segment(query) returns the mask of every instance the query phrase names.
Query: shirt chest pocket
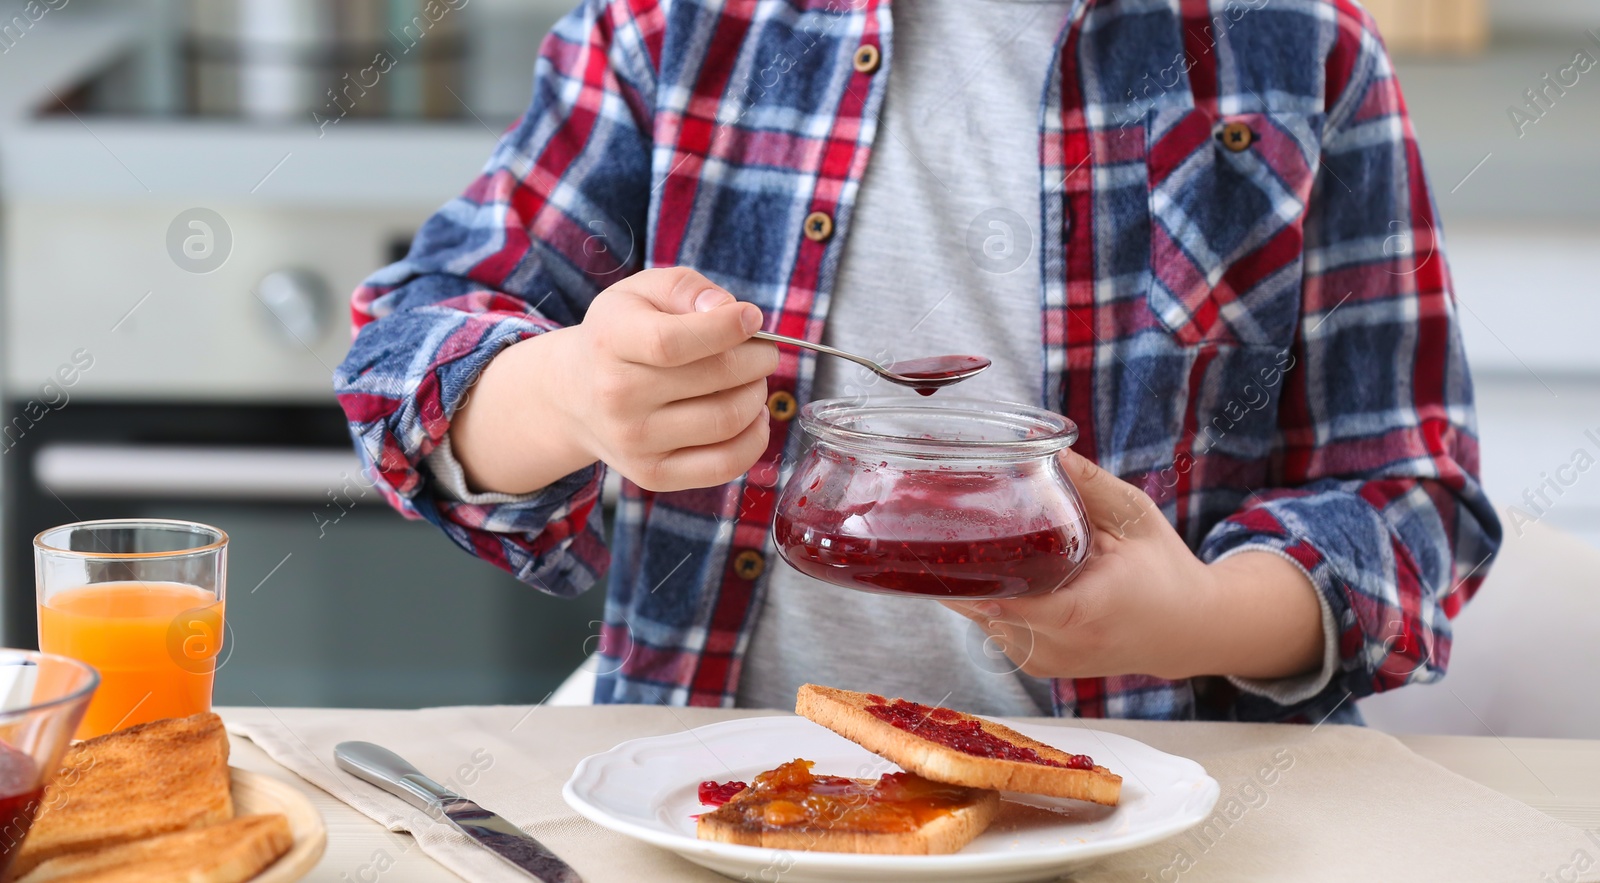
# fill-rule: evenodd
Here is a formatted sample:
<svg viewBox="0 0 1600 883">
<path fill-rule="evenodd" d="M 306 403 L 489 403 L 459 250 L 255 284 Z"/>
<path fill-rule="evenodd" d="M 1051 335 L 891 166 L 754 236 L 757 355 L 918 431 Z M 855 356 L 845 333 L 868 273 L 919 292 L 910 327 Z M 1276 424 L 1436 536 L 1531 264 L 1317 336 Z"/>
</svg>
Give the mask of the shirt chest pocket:
<svg viewBox="0 0 1600 883">
<path fill-rule="evenodd" d="M 1150 227 L 1149 307 L 1183 345 L 1222 344 L 1286 346 L 1292 342 L 1300 306 L 1306 208 L 1320 156 L 1321 114 L 1261 113 L 1217 116 L 1191 107 L 1151 110 L 1146 120 Z"/>
</svg>

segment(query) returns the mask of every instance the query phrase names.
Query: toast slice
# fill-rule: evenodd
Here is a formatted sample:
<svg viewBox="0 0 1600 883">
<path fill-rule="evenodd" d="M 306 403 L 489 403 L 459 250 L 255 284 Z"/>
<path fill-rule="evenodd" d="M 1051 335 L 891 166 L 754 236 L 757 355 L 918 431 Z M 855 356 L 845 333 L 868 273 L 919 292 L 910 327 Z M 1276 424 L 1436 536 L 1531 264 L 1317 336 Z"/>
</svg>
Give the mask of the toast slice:
<svg viewBox="0 0 1600 883">
<path fill-rule="evenodd" d="M 932 782 L 909 773 L 892 773 L 877 780 L 811 775 L 811 762 L 797 759 L 761 775 L 717 809 L 698 817 L 697 836 L 701 839 L 741 845 L 794 850 L 878 854 L 947 854 L 959 851 L 987 828 L 1000 807 L 997 792 Z"/>
<path fill-rule="evenodd" d="M 1120 800 L 1121 778 L 1083 755 L 1072 755 L 1027 737 L 995 722 L 946 708 L 934 708 L 898 699 L 808 684 L 798 690 L 796 712 L 908 770 L 933 781 L 971 787 L 1070 798 L 1113 806 Z"/>
<path fill-rule="evenodd" d="M 233 817 L 226 731 L 218 715 L 207 713 L 184 718 L 155 721 L 79 743 L 67 749 L 61 772 L 44 792 L 37 817 L 6 878 L 16 879 L 46 860 L 71 853 L 101 849 L 149 837 L 225 821 Z"/>
<path fill-rule="evenodd" d="M 243 816 L 208 826 L 166 834 L 98 850 L 58 856 L 39 864 L 20 883 L 212 883 L 245 883 L 290 850 L 293 840 L 288 820 L 281 814 Z"/>
</svg>

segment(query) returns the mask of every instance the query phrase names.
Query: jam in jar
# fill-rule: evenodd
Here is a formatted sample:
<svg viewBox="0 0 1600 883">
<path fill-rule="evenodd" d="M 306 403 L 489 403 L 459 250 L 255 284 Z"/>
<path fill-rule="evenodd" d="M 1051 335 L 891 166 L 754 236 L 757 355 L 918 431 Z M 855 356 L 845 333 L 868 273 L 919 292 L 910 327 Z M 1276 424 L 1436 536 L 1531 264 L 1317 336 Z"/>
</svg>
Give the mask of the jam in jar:
<svg viewBox="0 0 1600 883">
<path fill-rule="evenodd" d="M 832 584 L 868 592 L 943 598 L 1005 598 L 1046 593 L 1066 585 L 1079 572 L 1089 553 L 1090 528 L 1079 496 L 1055 457 L 1077 439 L 1076 424 L 1059 414 L 1025 406 L 959 399 L 861 399 L 832 399 L 809 403 L 800 415 L 810 446 L 783 490 L 772 529 L 783 559 L 802 573 Z"/>
</svg>

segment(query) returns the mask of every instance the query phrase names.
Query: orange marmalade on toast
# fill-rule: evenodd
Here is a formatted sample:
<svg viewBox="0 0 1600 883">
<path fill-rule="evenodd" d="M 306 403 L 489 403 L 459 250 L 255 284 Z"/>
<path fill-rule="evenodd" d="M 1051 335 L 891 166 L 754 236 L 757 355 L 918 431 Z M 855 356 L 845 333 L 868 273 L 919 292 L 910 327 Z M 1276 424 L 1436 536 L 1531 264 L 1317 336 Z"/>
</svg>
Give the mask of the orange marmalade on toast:
<svg viewBox="0 0 1600 883">
<path fill-rule="evenodd" d="M 1064 762 L 1042 756 L 1032 748 L 1020 745 L 985 730 L 979 719 L 944 707 L 933 707 L 899 698 L 888 700 L 878 694 L 868 694 L 865 710 L 874 717 L 920 738 L 975 757 L 1015 761 L 1068 769 L 1091 770 L 1096 766 L 1088 755 L 1072 755 Z"/>
<path fill-rule="evenodd" d="M 890 834 L 913 832 L 937 818 L 971 805 L 979 790 L 933 782 L 908 772 L 889 773 L 876 780 L 812 774 L 813 762 L 798 758 L 757 776 L 747 787 L 738 782 L 701 784 L 699 791 L 702 802 L 724 801 L 709 816 L 745 830 L 816 830 Z"/>
</svg>

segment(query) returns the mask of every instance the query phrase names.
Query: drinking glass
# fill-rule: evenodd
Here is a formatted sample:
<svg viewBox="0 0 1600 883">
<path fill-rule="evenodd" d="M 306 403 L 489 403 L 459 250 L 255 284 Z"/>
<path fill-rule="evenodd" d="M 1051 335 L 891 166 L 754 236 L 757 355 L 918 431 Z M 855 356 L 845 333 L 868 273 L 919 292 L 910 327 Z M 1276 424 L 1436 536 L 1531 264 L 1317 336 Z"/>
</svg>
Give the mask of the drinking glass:
<svg viewBox="0 0 1600 883">
<path fill-rule="evenodd" d="M 34 539 L 40 647 L 44 651 L 87 662 L 98 670 L 102 681 L 77 732 L 77 738 L 90 738 L 140 723 L 210 711 L 217 656 L 223 645 L 227 534 L 215 527 L 179 520 L 127 519 L 81 522 L 45 530 Z"/>
<path fill-rule="evenodd" d="M 42 804 L 43 789 L 60 769 L 62 756 L 100 679 L 93 668 L 75 660 L 30 651 L 0 649 L 0 877 L 4 877 Z"/>
</svg>

